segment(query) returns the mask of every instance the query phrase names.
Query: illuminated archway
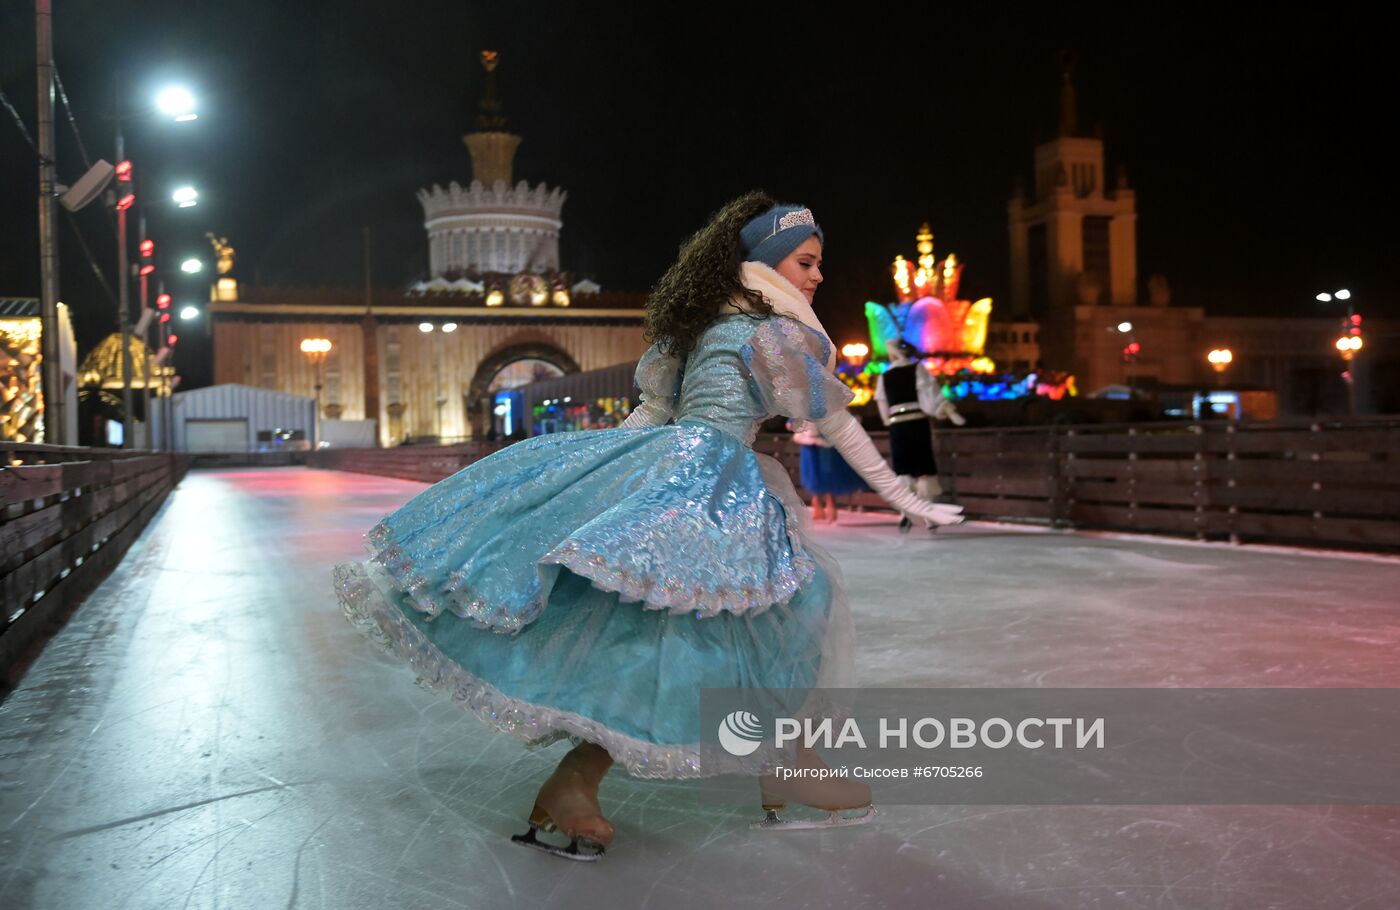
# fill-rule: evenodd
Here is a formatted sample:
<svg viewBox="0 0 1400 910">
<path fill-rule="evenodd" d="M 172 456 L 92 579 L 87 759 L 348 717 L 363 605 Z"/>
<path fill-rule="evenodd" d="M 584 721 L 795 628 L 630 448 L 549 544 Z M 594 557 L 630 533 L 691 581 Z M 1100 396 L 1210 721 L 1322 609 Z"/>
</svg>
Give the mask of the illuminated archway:
<svg viewBox="0 0 1400 910">
<path fill-rule="evenodd" d="M 580 368 L 573 358 L 558 348 L 546 343 L 532 342 L 506 347 L 488 356 L 477 369 L 467 391 L 465 404 L 473 438 L 479 438 L 485 435 L 490 424 L 492 396 L 498 390 L 525 384 L 536 379 L 579 372 Z M 516 364 L 526 364 L 515 371 L 520 375 L 507 374 L 497 389 L 498 377 Z M 547 375 L 535 376 L 536 371 Z"/>
</svg>

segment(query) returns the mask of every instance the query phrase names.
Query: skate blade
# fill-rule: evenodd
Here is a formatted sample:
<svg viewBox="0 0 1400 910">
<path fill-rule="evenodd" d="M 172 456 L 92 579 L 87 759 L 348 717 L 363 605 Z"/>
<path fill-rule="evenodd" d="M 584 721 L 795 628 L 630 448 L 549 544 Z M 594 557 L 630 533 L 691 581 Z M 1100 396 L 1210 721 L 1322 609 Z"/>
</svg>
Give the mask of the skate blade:
<svg viewBox="0 0 1400 910">
<path fill-rule="evenodd" d="M 541 841 L 536 837 L 537 828 L 533 826 L 524 835 L 512 835 L 511 842 L 538 850 L 547 854 L 570 860 L 585 862 L 597 861 L 605 852 L 605 846 L 587 838 L 572 838 L 568 846 L 560 846 Z"/>
<path fill-rule="evenodd" d="M 853 810 L 844 810 L 832 811 L 823 819 L 805 819 L 789 820 L 781 819 L 775 811 L 769 810 L 763 820 L 751 823 L 749 827 L 756 830 L 812 830 L 848 827 L 865 824 L 877 817 L 879 813 L 873 805 Z M 841 811 L 856 811 L 862 814 L 851 816 L 841 815 Z"/>
</svg>

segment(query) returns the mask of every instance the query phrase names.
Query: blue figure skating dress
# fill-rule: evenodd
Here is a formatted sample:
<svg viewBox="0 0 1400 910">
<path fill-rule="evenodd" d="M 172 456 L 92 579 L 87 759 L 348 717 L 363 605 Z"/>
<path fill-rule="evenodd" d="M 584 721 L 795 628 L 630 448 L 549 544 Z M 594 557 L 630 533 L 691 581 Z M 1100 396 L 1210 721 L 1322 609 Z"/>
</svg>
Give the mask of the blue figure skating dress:
<svg viewBox="0 0 1400 910">
<path fill-rule="evenodd" d="M 814 420 L 848 404 L 851 392 L 830 372 L 830 342 L 823 334 L 787 316 L 738 313 L 714 321 L 684 360 L 649 349 L 636 370 L 645 412 L 672 423 L 548 435 L 514 444 L 433 485 L 379 523 L 369 534 L 371 560 L 336 567 L 336 586 L 343 609 L 356 628 L 416 669 L 422 684 L 447 694 L 494 728 L 540 744 L 568 736 L 600 744 L 634 777 L 679 778 L 755 770 L 701 745 L 699 706 L 701 688 L 807 689 L 850 685 L 851 626 L 835 565 L 808 537 L 806 511 L 780 464 L 750 448 L 758 425 L 774 413 Z"/>
<path fill-rule="evenodd" d="M 844 459 L 836 449 L 828 444 L 802 441 L 800 445 L 799 466 L 800 484 L 810 493 L 818 495 L 845 495 L 869 489 L 864 480 Z"/>
</svg>

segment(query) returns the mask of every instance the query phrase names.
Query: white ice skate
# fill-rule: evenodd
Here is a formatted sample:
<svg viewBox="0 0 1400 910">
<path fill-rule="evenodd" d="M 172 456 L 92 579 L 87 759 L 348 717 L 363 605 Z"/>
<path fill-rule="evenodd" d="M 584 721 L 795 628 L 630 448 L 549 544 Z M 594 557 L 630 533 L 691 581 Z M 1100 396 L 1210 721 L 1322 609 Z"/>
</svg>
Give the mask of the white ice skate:
<svg viewBox="0 0 1400 910">
<path fill-rule="evenodd" d="M 580 825 L 578 830 L 561 830 L 545 810 L 537 803 L 531 813 L 527 833 L 511 836 L 511 842 L 537 849 L 557 857 L 578 861 L 596 861 L 601 858 L 611 837 L 611 826 L 606 827 L 605 831 L 591 830 L 589 825 Z M 550 833 L 560 833 L 570 838 L 568 846 L 552 844 L 538 839 L 537 832 Z"/>
<path fill-rule="evenodd" d="M 750 825 L 751 829 L 764 830 L 805 830 L 848 827 L 864 824 L 874 819 L 878 814 L 878 810 L 872 805 L 846 810 L 828 810 L 827 817 L 815 819 L 783 819 L 778 814 L 778 810 L 785 808 L 781 805 L 775 808 L 765 807 L 765 818 Z"/>
<path fill-rule="evenodd" d="M 771 792 L 781 786 L 771 779 L 764 782 L 761 792 L 765 818 L 750 825 L 753 830 L 808 830 L 847 827 L 864 824 L 874 819 L 879 814 L 871 802 L 869 787 L 855 782 L 832 780 L 791 788 L 792 799 L 807 808 L 826 813 L 825 817 L 814 819 L 784 819 L 778 814 L 787 808 L 788 799 Z"/>
</svg>

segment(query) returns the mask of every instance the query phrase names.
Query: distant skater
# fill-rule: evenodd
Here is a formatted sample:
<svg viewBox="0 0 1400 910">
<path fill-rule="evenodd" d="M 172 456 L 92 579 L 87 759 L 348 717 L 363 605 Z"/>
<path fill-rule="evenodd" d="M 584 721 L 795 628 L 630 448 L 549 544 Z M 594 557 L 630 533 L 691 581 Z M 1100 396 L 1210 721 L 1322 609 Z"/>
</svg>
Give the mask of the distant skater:
<svg viewBox="0 0 1400 910">
<path fill-rule="evenodd" d="M 915 347 L 900 338 L 888 346 L 891 365 L 878 377 L 875 398 L 882 422 L 889 427 L 892 468 L 909 490 L 925 500 L 932 501 L 942 493 L 933 445 L 932 419 L 945 419 L 961 427 L 966 421 L 950 400 L 944 396 L 936 378 L 922 364 Z M 912 524 L 907 515 L 901 519 L 900 531 L 907 531 Z"/>
<path fill-rule="evenodd" d="M 800 447 L 800 467 L 799 474 L 802 487 L 812 495 L 812 519 L 817 522 L 838 523 L 838 513 L 835 498 L 868 489 L 863 480 L 829 442 L 825 440 L 812 422 L 795 421 L 793 439 Z"/>
</svg>

